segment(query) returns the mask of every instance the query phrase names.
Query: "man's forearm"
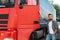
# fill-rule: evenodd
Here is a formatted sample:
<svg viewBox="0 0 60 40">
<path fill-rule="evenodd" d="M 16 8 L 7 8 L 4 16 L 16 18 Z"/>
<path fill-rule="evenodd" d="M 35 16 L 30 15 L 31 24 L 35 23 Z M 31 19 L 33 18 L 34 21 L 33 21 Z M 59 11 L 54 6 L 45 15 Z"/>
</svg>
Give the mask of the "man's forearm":
<svg viewBox="0 0 60 40">
<path fill-rule="evenodd" d="M 41 16 L 44 20 L 44 17 L 41 13 Z"/>
<path fill-rule="evenodd" d="M 44 17 L 40 12 L 39 10 L 39 12 L 41 17 L 44 19 Z"/>
</svg>

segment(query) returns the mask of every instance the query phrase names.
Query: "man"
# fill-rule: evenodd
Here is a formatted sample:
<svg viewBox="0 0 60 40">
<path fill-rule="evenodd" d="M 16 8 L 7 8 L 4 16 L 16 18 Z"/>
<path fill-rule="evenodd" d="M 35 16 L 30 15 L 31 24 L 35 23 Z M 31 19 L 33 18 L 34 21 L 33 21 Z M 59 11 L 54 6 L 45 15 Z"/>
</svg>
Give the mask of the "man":
<svg viewBox="0 0 60 40">
<path fill-rule="evenodd" d="M 48 14 L 48 20 L 46 20 L 42 14 L 41 13 L 41 17 L 46 21 L 47 21 L 47 25 L 48 34 L 46 40 L 52 40 L 50 39 L 55 40 L 56 40 L 55 34 L 56 34 L 58 30 L 58 26 L 57 22 L 53 20 L 53 15 L 52 14 Z"/>
</svg>

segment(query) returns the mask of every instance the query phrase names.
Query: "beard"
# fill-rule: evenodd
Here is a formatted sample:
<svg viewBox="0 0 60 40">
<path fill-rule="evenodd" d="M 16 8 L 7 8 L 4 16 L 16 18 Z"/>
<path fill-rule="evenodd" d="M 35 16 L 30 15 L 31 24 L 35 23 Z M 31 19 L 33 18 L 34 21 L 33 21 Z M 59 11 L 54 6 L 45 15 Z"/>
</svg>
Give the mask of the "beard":
<svg viewBox="0 0 60 40">
<path fill-rule="evenodd" d="M 49 21 L 52 21 L 54 19 L 49 19 Z"/>
</svg>

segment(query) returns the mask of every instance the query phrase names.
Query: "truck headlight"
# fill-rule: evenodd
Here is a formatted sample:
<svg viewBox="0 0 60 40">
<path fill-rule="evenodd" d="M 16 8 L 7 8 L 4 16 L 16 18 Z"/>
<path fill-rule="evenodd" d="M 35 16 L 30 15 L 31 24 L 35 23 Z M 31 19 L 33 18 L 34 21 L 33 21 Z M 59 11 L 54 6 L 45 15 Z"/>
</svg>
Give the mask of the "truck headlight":
<svg viewBox="0 0 60 40">
<path fill-rule="evenodd" d="M 12 38 L 4 38 L 4 40 L 15 40 Z"/>
</svg>

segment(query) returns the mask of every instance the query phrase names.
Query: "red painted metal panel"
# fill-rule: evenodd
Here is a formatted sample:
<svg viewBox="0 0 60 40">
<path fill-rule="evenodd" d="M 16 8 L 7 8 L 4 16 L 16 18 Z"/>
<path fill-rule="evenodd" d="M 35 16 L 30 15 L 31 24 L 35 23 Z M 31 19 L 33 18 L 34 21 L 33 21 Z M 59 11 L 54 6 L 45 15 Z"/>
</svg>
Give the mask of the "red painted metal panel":
<svg viewBox="0 0 60 40">
<path fill-rule="evenodd" d="M 39 25 L 22 25 L 17 28 L 18 34 L 18 40 L 29 40 L 30 36 L 32 32 L 40 27 Z"/>
<path fill-rule="evenodd" d="M 18 40 L 29 40 L 30 35 L 31 33 L 34 29 L 18 29 Z"/>
<path fill-rule="evenodd" d="M 4 40 L 4 38 L 14 38 L 12 39 L 16 40 L 16 31 L 14 30 L 10 30 L 4 31 L 6 30 L 1 31 L 0 29 L 0 40 Z"/>
<path fill-rule="evenodd" d="M 10 8 L 8 21 L 8 28 L 13 28 L 13 29 L 17 27 L 16 24 L 17 26 L 17 14 L 15 13 L 17 13 L 15 8 Z"/>
<path fill-rule="evenodd" d="M 0 14 L 8 14 L 9 12 L 9 8 L 0 8 Z"/>
<path fill-rule="evenodd" d="M 38 14 L 39 10 L 39 7 L 37 6 L 24 6 L 24 8 L 22 9 L 18 8 L 17 11 L 18 15 L 17 13 L 18 17 L 17 15 L 18 19 L 18 25 L 25 25 L 34 24 L 34 21 L 39 21 L 40 17 L 39 12 Z"/>
<path fill-rule="evenodd" d="M 40 28 L 40 24 L 35 24 L 33 25 L 18 25 L 17 29 L 20 29 L 18 28 L 23 29 L 35 29 Z"/>
<path fill-rule="evenodd" d="M 18 40 L 29 40 L 31 33 L 35 30 L 39 28 L 40 28 L 40 23 L 36 24 L 34 24 L 34 21 L 36 21 L 40 22 L 40 18 L 39 7 L 41 6 L 37 5 L 39 6 L 23 6 L 23 8 L 21 10 L 18 5 L 17 12 L 18 17 L 17 15 L 18 18 L 17 19 L 18 23 L 17 24 L 18 36 Z"/>
</svg>

